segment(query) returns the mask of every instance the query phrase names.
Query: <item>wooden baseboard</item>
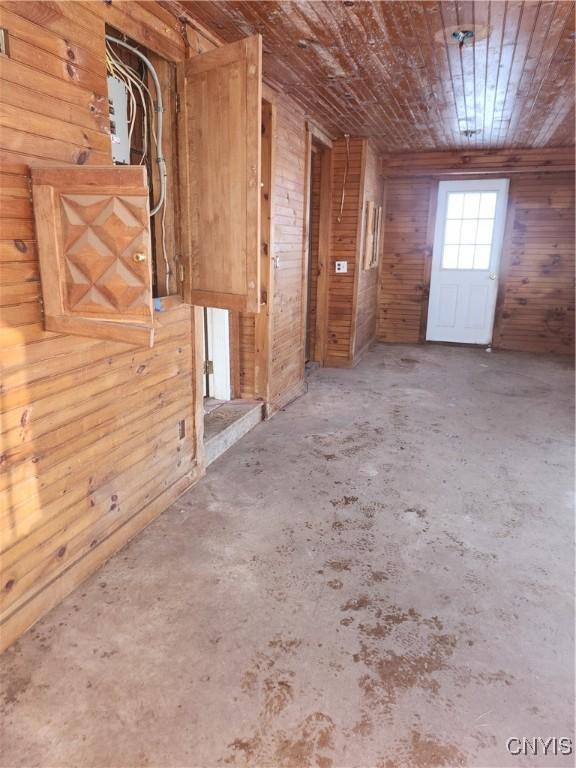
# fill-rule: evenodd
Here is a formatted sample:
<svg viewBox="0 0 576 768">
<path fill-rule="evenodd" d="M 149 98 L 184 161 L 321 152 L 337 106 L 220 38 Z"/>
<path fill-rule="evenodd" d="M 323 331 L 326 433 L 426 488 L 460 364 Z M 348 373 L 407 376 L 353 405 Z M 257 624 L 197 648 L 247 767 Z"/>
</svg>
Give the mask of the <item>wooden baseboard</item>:
<svg viewBox="0 0 576 768">
<path fill-rule="evenodd" d="M 136 535 L 165 510 L 204 475 L 206 469 L 197 466 L 122 524 L 90 551 L 71 564 L 68 568 L 47 584 L 5 618 L 0 628 L 0 654 L 4 651 L 40 619 L 61 602 L 82 583 L 128 543 Z"/>
</svg>

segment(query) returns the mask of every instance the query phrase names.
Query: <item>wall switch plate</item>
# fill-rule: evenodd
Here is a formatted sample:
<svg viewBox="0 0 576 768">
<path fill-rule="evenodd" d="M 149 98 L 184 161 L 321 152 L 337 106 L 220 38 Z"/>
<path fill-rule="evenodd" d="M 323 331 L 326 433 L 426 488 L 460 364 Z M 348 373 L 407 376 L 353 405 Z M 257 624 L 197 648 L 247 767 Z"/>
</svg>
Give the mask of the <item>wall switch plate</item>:
<svg viewBox="0 0 576 768">
<path fill-rule="evenodd" d="M 348 269 L 347 270 L 348 265 L 347 261 L 336 261 L 335 264 L 335 272 L 338 273 L 347 273 Z"/>
</svg>

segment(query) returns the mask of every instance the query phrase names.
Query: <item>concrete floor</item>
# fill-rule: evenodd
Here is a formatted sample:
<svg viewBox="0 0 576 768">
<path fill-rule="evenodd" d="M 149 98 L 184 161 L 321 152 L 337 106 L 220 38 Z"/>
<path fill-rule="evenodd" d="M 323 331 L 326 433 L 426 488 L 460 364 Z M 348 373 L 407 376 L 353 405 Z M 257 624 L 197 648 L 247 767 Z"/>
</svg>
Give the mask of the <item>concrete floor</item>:
<svg viewBox="0 0 576 768">
<path fill-rule="evenodd" d="M 311 376 L 309 393 L 267 424 L 262 424 L 210 468 L 208 476 L 4 656 L 4 766 L 129 767 L 223 766 L 419 768 L 438 766 L 572 766 L 574 757 L 511 757 L 504 746 L 508 737 L 573 737 L 572 373 L 568 360 L 440 346 L 376 347 L 354 370 L 317 370 Z"/>
</svg>

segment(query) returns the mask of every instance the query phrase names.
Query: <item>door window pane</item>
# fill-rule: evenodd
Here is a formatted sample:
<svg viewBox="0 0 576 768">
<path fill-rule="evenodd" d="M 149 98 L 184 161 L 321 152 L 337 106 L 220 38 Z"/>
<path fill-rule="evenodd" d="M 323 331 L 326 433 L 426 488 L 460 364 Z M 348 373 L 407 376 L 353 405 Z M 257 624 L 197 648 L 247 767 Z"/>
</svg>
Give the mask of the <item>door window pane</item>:
<svg viewBox="0 0 576 768">
<path fill-rule="evenodd" d="M 496 192 L 481 193 L 481 199 L 479 213 L 479 218 L 487 218 L 492 219 L 495 217 L 497 194 Z"/>
<path fill-rule="evenodd" d="M 476 243 L 477 229 L 478 223 L 479 223 L 477 219 L 464 219 L 462 223 L 460 241 L 461 244 L 472 244 Z"/>
<path fill-rule="evenodd" d="M 480 202 L 481 193 L 467 193 L 464 195 L 463 218 L 476 218 L 478 217 Z"/>
<path fill-rule="evenodd" d="M 488 270 L 490 265 L 490 261 L 491 245 L 476 245 L 475 249 L 474 262 L 474 269 L 484 270 Z"/>
<path fill-rule="evenodd" d="M 466 192 L 464 193 L 448 193 L 442 259 L 442 269 L 469 269 L 486 270 L 490 268 L 492 242 L 494 233 L 494 223 L 498 192 Z"/>
<path fill-rule="evenodd" d="M 447 219 L 459 218 L 458 219 L 462 217 L 463 208 L 464 194 L 458 193 L 448 193 Z"/>
<path fill-rule="evenodd" d="M 474 252 L 475 248 L 474 245 L 461 245 L 459 251 L 458 269 L 472 269 L 474 265 Z"/>
<path fill-rule="evenodd" d="M 443 251 L 442 268 L 447 269 L 454 269 L 458 268 L 458 261 L 459 245 L 445 245 Z"/>
<path fill-rule="evenodd" d="M 493 227 L 493 220 L 489 219 L 479 219 L 477 229 L 476 242 L 477 244 L 490 245 L 492 241 Z"/>
<path fill-rule="evenodd" d="M 461 222 L 460 220 L 447 220 L 446 224 L 445 237 L 445 244 L 459 244 L 460 240 Z"/>
</svg>

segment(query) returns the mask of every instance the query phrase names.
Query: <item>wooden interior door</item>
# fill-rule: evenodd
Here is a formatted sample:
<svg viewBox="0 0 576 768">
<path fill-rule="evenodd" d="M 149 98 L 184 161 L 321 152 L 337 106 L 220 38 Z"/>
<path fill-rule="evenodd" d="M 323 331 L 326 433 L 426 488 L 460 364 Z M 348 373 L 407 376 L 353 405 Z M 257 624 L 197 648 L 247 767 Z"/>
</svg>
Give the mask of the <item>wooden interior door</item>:
<svg viewBox="0 0 576 768">
<path fill-rule="evenodd" d="M 179 89 L 181 104 L 179 133 L 181 173 L 180 180 L 183 192 L 184 300 L 192 304 L 256 313 L 260 308 L 260 251 L 261 101 L 261 37 L 257 35 L 188 59 L 179 66 Z"/>
<path fill-rule="evenodd" d="M 34 210 L 41 274 L 45 324 L 46 330 L 152 346 L 153 341 L 153 317 L 149 198 L 145 168 L 137 166 L 84 167 L 78 168 L 64 167 L 32 168 Z"/>
</svg>

